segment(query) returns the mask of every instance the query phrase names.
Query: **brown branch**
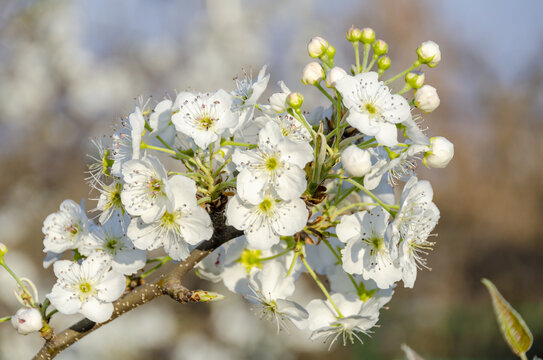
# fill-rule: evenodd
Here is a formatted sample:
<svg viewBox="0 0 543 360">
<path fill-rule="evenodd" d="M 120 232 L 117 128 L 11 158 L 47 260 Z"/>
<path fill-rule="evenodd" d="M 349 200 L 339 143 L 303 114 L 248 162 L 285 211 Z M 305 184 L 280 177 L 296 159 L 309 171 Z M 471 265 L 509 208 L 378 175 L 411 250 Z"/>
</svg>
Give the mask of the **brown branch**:
<svg viewBox="0 0 543 360">
<path fill-rule="evenodd" d="M 215 249 L 226 242 L 243 234 L 243 232 L 225 224 L 224 212 L 218 210 L 211 213 L 214 230 L 213 237 L 193 251 L 187 259 L 181 262 L 170 272 L 159 279 L 155 282 L 142 285 L 129 292 L 113 303 L 114 309 L 112 316 L 108 321 L 101 323 L 95 323 L 87 319 L 83 319 L 67 329 L 50 337 L 33 359 L 50 360 L 77 341 L 127 312 L 147 303 L 163 295 L 167 295 L 177 301 L 184 303 L 190 300 L 189 291 L 181 283 L 182 277 L 198 263 Z"/>
</svg>

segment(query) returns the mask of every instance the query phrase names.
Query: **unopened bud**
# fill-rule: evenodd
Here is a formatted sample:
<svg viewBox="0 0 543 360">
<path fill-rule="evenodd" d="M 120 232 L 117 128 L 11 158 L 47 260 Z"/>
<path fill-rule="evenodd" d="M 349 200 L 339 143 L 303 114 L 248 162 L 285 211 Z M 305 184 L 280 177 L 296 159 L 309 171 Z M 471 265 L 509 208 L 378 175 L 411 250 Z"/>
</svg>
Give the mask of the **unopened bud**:
<svg viewBox="0 0 543 360">
<path fill-rule="evenodd" d="M 198 290 L 196 291 L 192 291 L 189 299 L 190 301 L 199 302 L 212 302 L 221 300 L 225 298 L 225 296 L 221 294 L 215 292 L 211 292 L 202 290 Z"/>
<path fill-rule="evenodd" d="M 287 96 L 286 100 L 286 104 L 290 107 L 295 109 L 299 109 L 301 106 L 304 100 L 304 98 L 302 94 L 297 92 L 292 92 Z"/>
<path fill-rule="evenodd" d="M 420 47 L 417 50 L 418 58 L 421 64 L 426 64 L 430 67 L 434 67 L 440 62 L 441 58 L 441 53 L 438 44 L 432 41 L 427 41 L 422 43 Z"/>
<path fill-rule="evenodd" d="M 342 152 L 341 157 L 341 161 L 345 170 L 352 176 L 356 177 L 360 177 L 366 175 L 370 170 L 372 165 L 371 161 L 370 154 L 367 150 L 360 149 L 355 145 L 351 145 Z"/>
<path fill-rule="evenodd" d="M 0 242 L 0 258 L 2 258 L 8 251 L 7 246 L 4 244 Z"/>
<path fill-rule="evenodd" d="M 388 51 L 388 46 L 386 42 L 382 40 L 378 39 L 380 40 L 376 40 L 372 45 L 373 49 L 375 55 L 380 56 L 386 54 Z"/>
<path fill-rule="evenodd" d="M 373 29 L 369 28 L 363 28 L 360 40 L 364 43 L 366 44 L 370 44 L 374 42 L 376 37 L 375 32 Z"/>
<path fill-rule="evenodd" d="M 420 88 L 424 84 L 425 76 L 423 72 L 413 70 L 415 71 L 413 71 L 408 72 L 405 76 L 405 81 L 411 88 L 416 89 Z"/>
<path fill-rule="evenodd" d="M 20 334 L 26 335 L 30 333 L 40 331 L 43 325 L 42 317 L 40 311 L 35 308 L 20 308 L 11 318 L 11 322 L 13 326 L 17 331 Z"/>
<path fill-rule="evenodd" d="M 321 57 L 326 51 L 329 45 L 327 41 L 324 39 L 320 37 L 313 37 L 308 44 L 307 48 L 309 56 L 316 58 Z"/>
<path fill-rule="evenodd" d="M 319 83 L 324 79 L 325 73 L 321 65 L 317 62 L 311 62 L 304 67 L 302 75 L 302 82 L 307 85 L 315 85 Z"/>
<path fill-rule="evenodd" d="M 334 47 L 331 45 L 330 44 L 326 50 L 326 56 L 327 54 L 328 58 L 333 59 L 335 55 L 336 51 L 335 47 Z"/>
<path fill-rule="evenodd" d="M 326 79 L 326 86 L 330 88 L 335 87 L 337 82 L 338 81 L 342 79 L 348 75 L 346 71 L 343 69 L 339 67 L 335 67 L 331 69 L 328 72 Z"/>
<path fill-rule="evenodd" d="M 433 86 L 429 85 L 425 85 L 418 89 L 415 93 L 415 98 L 414 100 L 415 106 L 424 112 L 428 113 L 434 111 L 438 107 L 440 103 L 440 99 L 437 93 L 437 91 Z"/>
<path fill-rule="evenodd" d="M 353 26 L 351 26 L 351 27 L 347 32 L 346 37 L 348 41 L 352 42 L 356 42 L 361 40 L 362 32 L 362 30 Z"/>
<path fill-rule="evenodd" d="M 391 59 L 387 56 L 386 55 L 380 57 L 377 62 L 378 68 L 379 70 L 384 71 L 391 67 Z"/>
<path fill-rule="evenodd" d="M 447 139 L 440 136 L 430 138 L 430 150 L 426 152 L 422 162 L 428 167 L 437 168 L 445 168 L 454 156 L 454 145 Z"/>
</svg>

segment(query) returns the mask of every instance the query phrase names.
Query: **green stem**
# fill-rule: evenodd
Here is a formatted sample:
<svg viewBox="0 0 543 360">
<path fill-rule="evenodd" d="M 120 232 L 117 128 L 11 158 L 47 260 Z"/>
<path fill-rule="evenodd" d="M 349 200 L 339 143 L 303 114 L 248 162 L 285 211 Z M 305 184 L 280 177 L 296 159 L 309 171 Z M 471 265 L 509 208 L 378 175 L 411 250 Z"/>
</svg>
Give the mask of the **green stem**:
<svg viewBox="0 0 543 360">
<path fill-rule="evenodd" d="M 354 203 L 346 206 L 338 210 L 337 211 L 338 215 L 352 208 L 358 207 L 369 206 L 376 206 L 380 204 L 374 203 L 360 202 L 358 203 Z M 333 218 L 332 220 L 334 220 Z"/>
<path fill-rule="evenodd" d="M 289 248 L 284 251 L 272 256 L 261 258 L 260 257 L 260 261 L 265 261 L 274 259 L 284 255 L 294 250 L 295 248 L 296 247 L 292 247 L 290 248 Z"/>
<path fill-rule="evenodd" d="M 30 293 L 26 286 L 25 286 L 17 276 L 9 267 L 5 262 L 3 258 L 0 258 L 0 265 L 4 267 L 9 274 L 14 278 L 23 291 L 28 297 L 32 306 L 35 307 L 35 305 L 33 297 Z"/>
<path fill-rule="evenodd" d="M 390 83 L 399 78 L 403 76 L 410 71 L 419 66 L 420 66 L 420 62 L 418 60 L 414 62 L 412 66 L 398 74 L 391 78 L 385 81 L 384 82 L 385 85 Z"/>
<path fill-rule="evenodd" d="M 353 187 L 352 187 L 346 191 L 340 198 L 336 199 L 334 199 L 334 204 L 337 205 L 342 201 L 357 188 Z M 340 178 L 340 181 L 343 181 L 343 178 Z"/>
<path fill-rule="evenodd" d="M 386 210 L 387 210 L 394 218 L 395 214 L 390 208 L 390 206 L 384 203 L 375 195 L 370 191 L 356 181 L 350 178 L 345 178 L 345 179 L 356 187 L 364 192 L 373 199 L 381 206 Z"/>
<path fill-rule="evenodd" d="M 300 252 L 299 251 L 295 251 L 293 259 L 286 275 L 286 277 L 290 276 L 293 270 L 297 260 L 300 256 Z"/>
<path fill-rule="evenodd" d="M 229 145 L 234 146 L 247 147 L 250 149 L 254 148 L 258 146 L 257 144 L 253 144 L 247 143 L 235 142 L 226 140 L 221 142 L 221 146 L 225 146 Z"/>
<path fill-rule="evenodd" d="M 374 55 L 372 58 L 372 60 L 368 66 L 366 70 L 369 71 L 371 70 L 375 63 L 378 58 L 378 56 Z"/>
<path fill-rule="evenodd" d="M 140 147 L 145 149 L 145 148 L 149 149 L 163 152 L 174 155 L 176 155 L 180 154 L 173 150 L 155 146 L 147 144 L 142 142 L 140 146 Z"/>
<path fill-rule="evenodd" d="M 318 83 L 317 82 L 314 86 L 322 93 L 327 97 L 332 104 L 336 104 L 336 102 L 334 98 Z"/>
<path fill-rule="evenodd" d="M 526 354 L 527 353 L 523 353 L 519 354 L 521 360 L 528 360 Z"/>
<path fill-rule="evenodd" d="M 58 312 L 58 311 L 59 310 L 55 309 L 53 310 L 48 314 L 45 316 L 45 320 L 48 322 L 49 322 L 51 318 L 54 314 Z"/>
<path fill-rule="evenodd" d="M 50 300 L 47 298 L 46 298 L 43 303 L 41 309 L 42 318 L 45 318 L 47 308 L 48 308 L 50 304 Z"/>
<path fill-rule="evenodd" d="M 0 318 L 0 323 L 5 322 L 11 320 L 11 316 L 6 316 L 8 317 L 4 317 Z"/>
<path fill-rule="evenodd" d="M 364 57 L 362 67 L 362 71 L 365 72 L 368 70 L 366 68 L 369 57 L 369 53 L 371 46 L 369 43 L 365 43 L 364 46 Z"/>
<path fill-rule="evenodd" d="M 344 317 L 341 312 L 332 299 L 330 295 L 323 284 L 317 276 L 316 274 L 307 262 L 303 256 L 300 256 L 301 259 L 308 272 L 313 279 L 317 284 L 332 306 L 338 315 L 338 317 L 342 318 Z"/>
<path fill-rule="evenodd" d="M 398 92 L 398 93 L 396 94 L 401 95 L 408 91 L 412 89 L 412 87 L 407 83 L 406 83 L 403 88 L 399 91 Z"/>
<path fill-rule="evenodd" d="M 356 73 L 360 73 L 361 71 L 360 61 L 359 48 L 359 43 L 360 42 L 357 41 L 353 42 L 353 46 L 355 53 L 356 69 Z"/>
<path fill-rule="evenodd" d="M 337 253 L 330 243 L 325 239 L 323 241 L 325 244 L 334 255 L 340 264 L 343 264 L 341 256 Z M 356 282 L 351 274 L 347 273 L 346 273 L 350 279 L 358 294 L 360 293 L 360 288 Z"/>
</svg>

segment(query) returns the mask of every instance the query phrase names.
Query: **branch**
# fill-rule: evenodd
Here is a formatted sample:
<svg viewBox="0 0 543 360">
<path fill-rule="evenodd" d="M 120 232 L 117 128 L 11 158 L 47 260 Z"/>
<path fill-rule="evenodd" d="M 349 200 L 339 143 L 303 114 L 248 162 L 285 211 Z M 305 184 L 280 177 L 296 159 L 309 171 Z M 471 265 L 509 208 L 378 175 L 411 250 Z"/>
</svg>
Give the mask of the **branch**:
<svg viewBox="0 0 543 360">
<path fill-rule="evenodd" d="M 114 309 L 112 316 L 108 321 L 101 323 L 95 323 L 87 319 L 83 319 L 61 333 L 53 335 L 47 340 L 34 359 L 45 360 L 53 359 L 61 352 L 82 338 L 122 315 L 163 295 L 167 295 L 179 302 L 184 303 L 191 301 L 190 291 L 181 285 L 182 277 L 215 249 L 230 240 L 242 235 L 244 233 L 225 224 L 225 217 L 222 210 L 217 209 L 210 214 L 213 222 L 214 232 L 211 239 L 203 243 L 191 253 L 187 259 L 181 262 L 170 272 L 154 282 L 142 285 L 129 292 L 113 303 Z"/>
</svg>

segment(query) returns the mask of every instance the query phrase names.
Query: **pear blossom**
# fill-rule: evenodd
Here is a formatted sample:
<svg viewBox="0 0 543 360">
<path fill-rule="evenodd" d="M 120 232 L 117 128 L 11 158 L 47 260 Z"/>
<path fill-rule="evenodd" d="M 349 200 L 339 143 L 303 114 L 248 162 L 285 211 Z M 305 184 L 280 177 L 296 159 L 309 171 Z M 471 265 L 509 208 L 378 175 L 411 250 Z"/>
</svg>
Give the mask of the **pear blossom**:
<svg viewBox="0 0 543 360">
<path fill-rule="evenodd" d="M 283 81 L 279 81 L 278 84 L 281 89 L 281 92 L 272 94 L 269 99 L 270 105 L 269 109 L 274 112 L 278 113 L 282 113 L 286 111 L 287 107 L 286 102 L 287 97 L 292 91 L 287 87 Z"/>
<path fill-rule="evenodd" d="M 202 93 L 198 94 L 187 92 L 183 92 L 178 95 L 173 106 L 174 110 L 172 121 L 178 131 L 192 138 L 198 147 L 205 149 L 212 143 L 219 139 L 220 135 L 226 131 L 235 128 L 238 123 L 238 117 L 232 112 L 231 108 L 233 100 L 231 95 L 223 90 L 218 90 L 217 92 L 211 93 Z"/>
<path fill-rule="evenodd" d="M 80 245 L 79 250 L 82 255 L 89 256 L 95 255 L 105 258 L 116 272 L 126 275 L 130 275 L 135 273 L 146 265 L 146 251 L 135 248 L 132 242 L 126 235 L 129 219 L 124 219 L 117 215 L 101 226 L 92 226 L 91 236 Z"/>
<path fill-rule="evenodd" d="M 329 70 L 327 75 L 326 78 L 326 86 L 330 88 L 335 87 L 338 81 L 342 79 L 347 76 L 348 76 L 347 72 L 342 68 L 336 66 Z"/>
<path fill-rule="evenodd" d="M 162 217 L 165 212 L 168 205 L 168 200 L 172 197 L 166 171 L 164 167 L 156 157 L 149 155 L 140 160 L 130 160 L 124 164 L 122 172 L 124 184 L 121 194 L 121 201 L 126 211 L 133 216 L 141 216 L 142 221 L 146 223 L 151 223 Z"/>
<path fill-rule="evenodd" d="M 111 184 L 106 184 L 100 181 L 97 184 L 96 188 L 100 193 L 95 211 L 101 211 L 99 218 L 99 223 L 104 224 L 111 218 L 115 216 L 122 216 L 125 212 L 121 199 L 123 183 L 116 178 Z"/>
<path fill-rule="evenodd" d="M 302 74 L 302 83 L 309 85 L 315 85 L 321 82 L 325 78 L 325 74 L 324 70 L 321 65 L 317 62 L 311 62 L 304 67 Z"/>
<path fill-rule="evenodd" d="M 114 308 L 112 302 L 118 299 L 123 294 L 125 287 L 125 277 L 111 269 L 110 264 L 101 257 L 96 257 L 92 256 L 83 260 L 81 264 L 65 260 L 61 260 L 54 263 L 54 271 L 57 278 L 57 282 L 53 287 L 52 292 L 46 295 L 56 309 L 63 314 L 71 314 L 80 313 L 92 321 L 97 322 L 105 322 L 110 318 Z"/>
<path fill-rule="evenodd" d="M 250 76 L 245 76 L 242 80 L 236 79 L 236 89 L 231 93 L 234 98 L 232 107 L 239 112 L 239 122 L 236 127 L 231 129 L 231 133 L 234 134 L 239 131 L 243 131 L 243 129 L 253 115 L 254 114 L 255 106 L 258 100 L 264 92 L 269 82 L 270 74 L 266 74 L 266 70 L 267 66 L 263 66 L 259 72 L 257 78 L 253 81 Z"/>
<path fill-rule="evenodd" d="M 145 120 L 142 113 L 141 109 L 138 107 L 136 107 L 135 111 L 129 115 L 129 118 L 128 118 L 131 130 L 132 157 L 132 159 L 139 159 L 141 151 L 140 148 L 143 133 L 145 129 Z"/>
<path fill-rule="evenodd" d="M 293 200 L 299 197 L 305 191 L 306 183 L 304 167 L 313 157 L 311 146 L 307 143 L 296 143 L 283 136 L 279 127 L 273 122 L 268 122 L 259 134 L 258 148 L 251 150 L 243 151 L 236 149 L 233 155 L 232 159 L 240 172 L 237 181 L 237 187 L 239 196 L 254 204 L 262 202 L 269 185 L 284 200 Z"/>
<path fill-rule="evenodd" d="M 323 338 L 325 342 L 331 338 L 330 349 L 338 338 L 342 339 L 345 346 L 348 340 L 353 344 L 355 339 L 362 341 L 359 334 L 370 334 L 372 328 L 377 324 L 379 313 L 379 307 L 377 302 L 366 302 L 358 300 L 353 294 L 345 295 L 341 293 L 336 293 L 331 295 L 331 299 L 341 312 L 341 317 L 336 311 L 329 300 L 314 299 L 310 301 L 306 308 L 309 314 L 306 324 L 308 329 L 312 331 L 311 338 L 313 340 Z"/>
<path fill-rule="evenodd" d="M 397 144 L 397 133 L 396 124 L 408 120 L 411 116 L 409 104 L 401 95 L 391 94 L 389 89 L 383 82 L 378 80 L 378 74 L 374 72 L 360 73 L 355 76 L 347 76 L 337 81 L 336 88 L 341 94 L 343 98 L 343 102 L 349 111 L 347 122 L 361 132 L 367 135 L 375 137 L 379 143 L 385 146 L 393 146 Z"/>
<path fill-rule="evenodd" d="M 385 233 L 390 217 L 389 213 L 379 206 L 372 209 L 370 212 L 364 211 L 342 217 L 341 222 L 336 228 L 338 239 L 348 245 L 341 251 L 343 262 L 343 267 L 345 271 L 351 274 L 361 274 L 364 279 L 369 279 L 374 280 L 379 288 L 388 288 L 397 281 L 401 280 L 401 272 L 399 268 L 395 266 L 389 252 L 389 245 L 390 239 L 385 239 Z"/>
<path fill-rule="evenodd" d="M 322 56 L 326 51 L 329 45 L 327 41 L 321 37 L 317 36 L 312 38 L 308 44 L 307 48 L 309 56 L 316 58 Z"/>
<path fill-rule="evenodd" d="M 248 299 L 257 303 L 260 307 L 259 311 L 262 317 L 268 320 L 275 320 L 278 332 L 282 328 L 287 328 L 289 322 L 300 322 L 308 317 L 308 313 L 301 305 L 294 301 L 287 299 L 295 292 L 294 277 L 287 276 L 287 268 L 279 262 L 272 262 L 264 267 L 262 271 L 251 274 L 249 284 L 252 294 L 247 296 Z"/>
<path fill-rule="evenodd" d="M 213 231 L 211 220 L 208 213 L 201 207 L 197 205 L 196 196 L 196 186 L 193 180 L 181 175 L 174 175 L 169 180 L 171 195 L 165 210 L 162 215 L 150 223 L 146 223 L 143 218 L 133 219 L 128 228 L 128 236 L 139 250 L 153 250 L 163 245 L 167 254 L 174 260 L 184 260 L 190 255 L 189 246 L 194 246 L 211 238 Z"/>
<path fill-rule="evenodd" d="M 417 54 L 420 62 L 426 64 L 430 67 L 435 67 L 441 60 L 441 53 L 438 44 L 432 41 L 426 41 L 421 44 L 417 50 Z"/>
<path fill-rule="evenodd" d="M 30 333 L 40 331 L 43 326 L 43 322 L 41 314 L 39 310 L 35 308 L 20 308 L 11 318 L 11 322 L 12 326 L 16 329 L 19 334 L 26 335 Z"/>
<path fill-rule="evenodd" d="M 402 278 L 405 287 L 413 287 L 416 278 L 418 266 L 427 268 L 425 256 L 432 248 L 434 243 L 428 240 L 429 235 L 436 225 L 440 215 L 439 210 L 436 205 L 432 202 L 433 192 L 431 185 L 428 181 L 420 181 L 413 175 L 406 184 L 403 190 L 400 200 L 399 210 L 395 218 L 389 225 L 386 231 L 391 256 L 402 271 Z"/>
<path fill-rule="evenodd" d="M 81 242 L 89 235 L 89 222 L 82 204 L 80 205 L 71 200 L 64 200 L 61 204 L 58 212 L 49 215 L 45 220 L 43 224 L 42 231 L 45 236 L 43 241 L 44 247 L 44 252 L 61 253 L 66 250 L 77 248 Z"/>
<path fill-rule="evenodd" d="M 301 199 L 296 199 L 289 201 L 284 201 L 270 194 L 266 194 L 263 200 L 259 203 L 255 204 L 245 201 L 237 194 L 229 200 L 226 210 L 227 223 L 239 230 L 243 230 L 251 248 L 263 250 L 268 249 L 280 242 L 280 236 L 286 236 L 293 235 L 305 227 L 309 214 L 304 201 Z"/>
</svg>

